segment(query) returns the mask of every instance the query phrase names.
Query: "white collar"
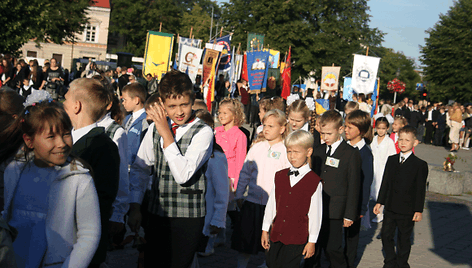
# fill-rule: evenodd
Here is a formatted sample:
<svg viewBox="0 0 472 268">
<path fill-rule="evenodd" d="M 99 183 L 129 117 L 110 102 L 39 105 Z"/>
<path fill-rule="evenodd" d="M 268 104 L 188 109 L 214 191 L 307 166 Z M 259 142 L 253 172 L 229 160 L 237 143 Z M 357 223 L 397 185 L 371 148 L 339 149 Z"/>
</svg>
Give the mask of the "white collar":
<svg viewBox="0 0 472 268">
<path fill-rule="evenodd" d="M 338 147 L 341 143 L 342 143 L 343 139 L 341 135 L 340 139 L 331 145 L 331 155 L 333 155 Z M 329 148 L 328 149 L 328 144 L 326 147 L 326 152 L 327 152 Z"/>
<path fill-rule="evenodd" d="M 309 123 L 307 122 L 302 126 L 301 130 L 303 130 L 309 132 Z"/>
<path fill-rule="evenodd" d="M 400 163 L 401 161 L 401 157 L 404 157 L 405 161 L 404 159 L 405 162 L 412 153 L 412 151 L 408 152 L 410 153 L 405 154 L 401 152 L 400 153 Z"/>
<path fill-rule="evenodd" d="M 132 113 L 133 121 L 140 117 L 145 111 L 145 108 L 143 108 L 139 110 Z"/>
<path fill-rule="evenodd" d="M 357 150 L 361 150 L 366 144 L 364 138 L 362 138 L 357 144 L 353 145 L 351 143 L 351 141 L 346 142 L 351 145 L 352 147 L 357 148 L 359 149 Z"/>
<path fill-rule="evenodd" d="M 299 173 L 299 177 L 302 173 L 304 175 L 310 171 L 311 169 L 308 163 L 307 163 L 302 166 L 298 168 L 296 168 L 291 165 L 290 170 L 291 171 L 298 171 Z"/>
<path fill-rule="evenodd" d="M 98 121 L 97 122 L 97 126 L 106 128 L 114 121 L 111 117 L 111 112 L 108 112 L 107 114 Z"/>
<path fill-rule="evenodd" d="M 86 126 L 76 130 L 74 128 L 71 132 L 72 137 L 73 139 L 73 143 L 77 142 L 77 141 L 88 133 L 94 128 L 97 127 L 97 123 L 93 123 L 93 124 Z"/>
</svg>

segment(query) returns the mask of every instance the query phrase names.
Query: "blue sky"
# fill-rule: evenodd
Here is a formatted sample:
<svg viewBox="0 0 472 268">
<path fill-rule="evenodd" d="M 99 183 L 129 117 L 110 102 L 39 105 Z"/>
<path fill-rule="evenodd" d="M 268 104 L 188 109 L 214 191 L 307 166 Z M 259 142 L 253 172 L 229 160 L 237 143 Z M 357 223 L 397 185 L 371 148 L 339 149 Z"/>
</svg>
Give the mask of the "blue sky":
<svg viewBox="0 0 472 268">
<path fill-rule="evenodd" d="M 423 46 L 425 43 L 424 39 L 429 36 L 424 32 L 435 25 L 439 20 L 439 15 L 448 13 L 447 12 L 453 4 L 453 0 L 370 0 L 368 3 L 370 7 L 370 12 L 371 18 L 370 27 L 376 27 L 385 33 L 383 45 L 385 47 L 392 48 L 396 51 L 402 51 L 406 56 L 414 58 L 419 65 L 420 50 L 419 45 Z"/>
</svg>

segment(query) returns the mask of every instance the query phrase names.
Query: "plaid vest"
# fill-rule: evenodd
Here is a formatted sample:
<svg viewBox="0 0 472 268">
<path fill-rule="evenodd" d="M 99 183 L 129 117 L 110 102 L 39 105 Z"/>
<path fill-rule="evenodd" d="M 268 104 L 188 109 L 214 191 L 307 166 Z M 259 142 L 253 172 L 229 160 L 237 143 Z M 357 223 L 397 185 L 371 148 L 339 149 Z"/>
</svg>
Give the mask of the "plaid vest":
<svg viewBox="0 0 472 268">
<path fill-rule="evenodd" d="M 151 190 L 148 210 L 150 213 L 165 217 L 176 217 L 191 218 L 204 217 L 206 213 L 205 195 L 206 189 L 206 179 L 204 175 L 206 164 L 196 171 L 190 180 L 184 184 L 178 184 L 174 179 L 163 153 L 160 141 L 161 137 L 154 127 L 153 138 L 153 142 L 156 153 L 156 158 L 155 171 Z M 187 131 L 177 143 L 181 153 L 184 155 L 193 138 L 206 124 L 202 120 L 197 120 L 195 124 L 191 127 Z"/>
<path fill-rule="evenodd" d="M 122 128 L 122 126 L 117 123 L 114 121 L 106 128 L 105 133 L 106 134 L 112 139 L 113 139 L 116 132 L 119 128 Z"/>
</svg>

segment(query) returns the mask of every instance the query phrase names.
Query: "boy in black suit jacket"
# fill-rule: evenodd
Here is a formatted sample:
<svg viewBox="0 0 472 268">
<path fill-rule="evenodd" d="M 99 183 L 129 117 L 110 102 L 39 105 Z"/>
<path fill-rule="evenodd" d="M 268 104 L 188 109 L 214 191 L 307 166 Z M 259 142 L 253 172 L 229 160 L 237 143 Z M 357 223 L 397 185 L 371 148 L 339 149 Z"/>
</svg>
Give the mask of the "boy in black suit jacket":
<svg viewBox="0 0 472 268">
<path fill-rule="evenodd" d="M 346 257 L 343 251 L 343 227 L 350 227 L 359 217 L 359 208 L 361 180 L 361 158 L 358 150 L 352 147 L 340 137 L 344 130 L 342 123 L 342 116 L 333 109 L 324 113 L 319 120 L 321 128 L 320 133 L 325 144 L 315 147 L 312 157 L 312 170 L 321 177 L 323 182 L 323 219 L 318 245 L 315 249 L 315 256 L 306 262 L 306 267 L 320 267 L 321 247 L 325 250 L 326 255 L 333 268 L 342 267 L 347 267 Z"/>
<path fill-rule="evenodd" d="M 399 131 L 399 145 L 401 152 L 388 158 L 377 202 L 373 210 L 375 214 L 379 214 L 381 206 L 385 204 L 384 219 L 381 231 L 381 235 L 383 247 L 385 253 L 384 264 L 383 268 L 396 267 L 409 267 L 408 260 L 411 249 L 410 237 L 415 223 L 421 221 L 425 197 L 426 182 L 428 174 L 428 166 L 426 162 L 413 155 L 412 150 L 418 143 L 415 129 L 410 126 L 406 126 Z M 397 227 L 398 228 L 397 245 L 397 252 L 395 252 L 394 237 Z"/>
<path fill-rule="evenodd" d="M 112 206 L 118 192 L 120 159 L 118 148 L 111 138 L 106 134 L 103 127 L 98 127 L 96 122 L 104 115 L 107 106 L 109 102 L 109 94 L 98 80 L 86 78 L 81 78 L 73 81 L 70 85 L 70 89 L 65 95 L 64 108 L 70 118 L 74 128 L 72 132 L 73 141 L 72 154 L 82 159 L 90 165 L 92 177 L 93 177 L 99 200 L 102 231 L 99 246 L 93 258 L 89 268 L 99 267 L 105 261 L 107 252 L 108 238 L 110 227 L 120 230 L 116 225 L 123 227 L 125 226 L 121 223 L 110 222 Z"/>
</svg>

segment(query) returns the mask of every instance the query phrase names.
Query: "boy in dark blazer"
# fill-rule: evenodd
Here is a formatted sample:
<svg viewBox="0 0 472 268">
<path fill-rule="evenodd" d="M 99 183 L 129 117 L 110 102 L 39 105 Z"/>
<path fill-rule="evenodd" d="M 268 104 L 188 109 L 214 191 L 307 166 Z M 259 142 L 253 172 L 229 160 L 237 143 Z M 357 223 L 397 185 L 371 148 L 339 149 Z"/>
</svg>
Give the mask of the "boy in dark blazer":
<svg viewBox="0 0 472 268">
<path fill-rule="evenodd" d="M 437 146 L 443 146 L 443 138 L 446 127 L 446 122 L 447 118 L 446 117 L 445 108 L 441 106 L 439 110 L 439 113 L 436 126 L 436 130 L 434 140 L 434 145 Z"/>
<path fill-rule="evenodd" d="M 109 102 L 109 94 L 98 80 L 86 78 L 81 78 L 73 81 L 70 85 L 70 89 L 65 95 L 64 108 L 71 120 L 73 127 L 72 135 L 74 144 L 71 153 L 80 158 L 90 165 L 92 177 L 93 177 L 99 200 L 102 232 L 99 246 L 95 254 L 89 267 L 98 267 L 105 261 L 107 251 L 109 230 L 112 205 L 115 200 L 118 190 L 119 182 L 120 158 L 117 145 L 106 135 L 104 127 L 97 127 L 97 122 L 103 115 Z"/>
<path fill-rule="evenodd" d="M 315 147 L 312 157 L 312 168 L 314 172 L 320 176 L 323 182 L 323 220 L 319 238 L 314 257 L 308 260 L 305 267 L 320 267 L 321 247 L 325 250 L 326 255 L 333 268 L 343 267 L 347 267 L 346 257 L 344 253 L 342 244 L 343 240 L 343 227 L 350 227 L 355 220 L 359 218 L 359 208 L 361 180 L 361 158 L 358 150 L 350 146 L 342 139 L 341 135 L 344 131 L 342 116 L 333 109 L 324 113 L 320 119 L 321 132 L 320 133 L 325 144 Z"/>
<path fill-rule="evenodd" d="M 381 235 L 383 247 L 385 253 L 384 264 L 383 268 L 396 267 L 409 267 L 408 260 L 411 249 L 410 237 L 415 223 L 421 221 L 425 198 L 425 194 L 426 182 L 428 174 L 428 166 L 426 162 L 413 155 L 412 150 L 418 143 L 416 136 L 416 130 L 410 126 L 406 126 L 399 131 L 399 145 L 401 152 L 388 158 L 377 202 L 373 210 L 375 214 L 379 214 L 381 206 L 385 205 L 384 214 L 384 219 L 381 231 Z M 395 253 L 394 236 L 398 227 L 397 246 L 397 250 Z"/>
</svg>

